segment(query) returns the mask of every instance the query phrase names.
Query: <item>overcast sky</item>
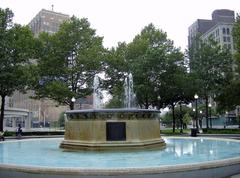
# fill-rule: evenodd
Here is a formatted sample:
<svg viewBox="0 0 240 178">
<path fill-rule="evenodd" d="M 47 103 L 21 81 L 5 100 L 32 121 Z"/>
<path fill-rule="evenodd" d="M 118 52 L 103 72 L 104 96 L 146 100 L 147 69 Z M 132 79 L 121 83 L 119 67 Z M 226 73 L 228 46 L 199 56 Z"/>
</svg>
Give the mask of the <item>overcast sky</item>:
<svg viewBox="0 0 240 178">
<path fill-rule="evenodd" d="M 130 42 L 144 27 L 150 23 L 152 23 L 158 28 L 167 33 L 169 39 L 173 40 L 176 47 L 181 47 L 183 52 L 187 45 L 188 27 L 197 19 L 211 19 L 212 12 L 216 9 L 230 9 L 235 11 L 235 13 L 240 13 L 240 0 L 66 0 L 0 0 L 0 7 L 5 8 L 9 7 L 15 13 L 14 22 L 24 25 L 28 24 L 35 15 L 42 9 L 51 10 L 51 5 L 54 4 L 54 11 L 76 16 L 80 18 L 84 17 L 88 18 L 89 22 L 91 23 L 91 27 L 97 30 L 97 35 L 104 37 L 104 46 L 109 47 L 116 46 L 118 42 Z"/>
</svg>

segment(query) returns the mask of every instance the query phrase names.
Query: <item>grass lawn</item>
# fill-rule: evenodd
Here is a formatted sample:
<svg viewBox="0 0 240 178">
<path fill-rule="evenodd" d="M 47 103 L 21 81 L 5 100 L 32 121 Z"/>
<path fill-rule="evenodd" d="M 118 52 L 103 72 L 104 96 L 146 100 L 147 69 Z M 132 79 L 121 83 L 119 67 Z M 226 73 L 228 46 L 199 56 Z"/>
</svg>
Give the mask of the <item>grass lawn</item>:
<svg viewBox="0 0 240 178">
<path fill-rule="evenodd" d="M 172 128 L 170 128 L 168 129 L 160 130 L 160 133 L 166 135 L 178 135 L 182 134 L 180 133 L 180 129 L 175 129 L 175 133 L 174 134 Z M 184 129 L 183 132 L 183 134 L 186 134 L 190 132 L 190 129 Z"/>
</svg>

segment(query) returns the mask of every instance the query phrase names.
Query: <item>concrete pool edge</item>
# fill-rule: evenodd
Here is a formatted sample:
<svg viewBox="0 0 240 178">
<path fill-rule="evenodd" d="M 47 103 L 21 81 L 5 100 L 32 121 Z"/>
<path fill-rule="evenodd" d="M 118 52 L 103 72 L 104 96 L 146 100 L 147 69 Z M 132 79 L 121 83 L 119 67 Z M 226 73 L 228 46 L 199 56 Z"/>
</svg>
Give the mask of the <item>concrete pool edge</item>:
<svg viewBox="0 0 240 178">
<path fill-rule="evenodd" d="M 143 175 L 145 177 L 153 177 L 150 175 L 156 175 L 160 176 L 173 175 L 169 177 L 176 177 L 177 174 L 183 174 L 184 177 L 191 177 L 186 175 L 191 174 L 197 174 L 202 176 L 202 174 L 206 175 L 213 174 L 214 177 L 229 176 L 240 172 L 240 155 L 239 157 L 224 159 L 220 160 L 189 164 L 184 164 L 164 166 L 155 167 L 147 168 L 130 168 L 108 169 L 97 169 L 75 168 L 66 168 L 56 167 L 56 168 L 29 166 L 22 166 L 6 164 L 0 164 L 0 175 L 4 176 L 8 175 L 8 177 L 15 177 L 20 175 L 18 174 L 26 174 L 30 177 L 42 176 L 46 177 L 57 177 L 67 175 L 71 177 L 80 177 L 93 176 L 91 177 L 99 176 L 104 177 L 111 176 L 130 177 L 139 175 Z M 239 140 L 235 140 L 229 139 L 198 137 L 199 138 L 179 137 L 165 137 L 168 138 L 191 139 L 201 139 L 220 140 L 227 141 L 227 140 L 235 142 L 240 142 Z M 218 171 L 220 168 L 224 173 Z"/>
<path fill-rule="evenodd" d="M 238 158 L 233 158 L 215 161 L 212 161 L 201 163 L 188 164 L 182 165 L 183 164 L 166 166 L 147 168 L 130 168 L 108 169 L 102 169 L 70 168 L 60 168 L 62 167 L 54 168 L 44 167 L 22 166 L 13 165 L 5 164 L 1 164 L 0 167 L 0 172 L 4 170 L 7 171 L 12 171 L 29 173 L 40 174 L 60 174 L 58 173 L 65 175 L 88 175 L 97 176 L 95 175 L 102 176 L 123 175 L 134 175 L 151 174 L 172 173 L 183 172 L 199 170 L 205 169 L 209 169 L 223 167 L 227 167 L 235 165 L 239 165 L 239 171 L 240 169 L 240 157 L 236 157 Z"/>
</svg>

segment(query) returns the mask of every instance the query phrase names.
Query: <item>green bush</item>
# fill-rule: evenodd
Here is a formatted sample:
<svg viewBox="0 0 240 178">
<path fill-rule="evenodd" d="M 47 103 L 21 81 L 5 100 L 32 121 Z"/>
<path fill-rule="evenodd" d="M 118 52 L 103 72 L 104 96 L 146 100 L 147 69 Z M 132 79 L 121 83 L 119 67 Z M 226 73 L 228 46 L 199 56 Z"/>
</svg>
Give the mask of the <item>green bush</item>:
<svg viewBox="0 0 240 178">
<path fill-rule="evenodd" d="M 14 136 L 15 134 L 16 133 L 12 132 L 6 130 L 4 133 L 4 136 Z"/>
<path fill-rule="evenodd" d="M 169 135 L 180 135 L 181 133 L 180 134 L 180 129 L 176 129 L 174 134 L 172 130 L 173 129 L 163 129 L 165 130 L 160 130 L 161 135 L 162 134 Z M 188 129 L 184 129 L 183 132 L 183 134 L 185 134 L 189 132 L 189 130 Z"/>
<path fill-rule="evenodd" d="M 203 131 L 203 133 L 210 134 L 240 134 L 240 129 L 207 129 L 206 128 L 202 129 Z"/>
</svg>

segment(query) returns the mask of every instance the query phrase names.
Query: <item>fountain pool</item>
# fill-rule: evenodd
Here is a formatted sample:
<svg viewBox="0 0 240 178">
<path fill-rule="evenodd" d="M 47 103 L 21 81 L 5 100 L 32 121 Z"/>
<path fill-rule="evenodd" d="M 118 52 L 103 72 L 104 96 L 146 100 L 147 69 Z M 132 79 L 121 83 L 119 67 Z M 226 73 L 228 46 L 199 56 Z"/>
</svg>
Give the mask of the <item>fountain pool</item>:
<svg viewBox="0 0 240 178">
<path fill-rule="evenodd" d="M 58 148 L 63 139 L 35 139 L 16 141 L 0 142 L 0 177 L 37 178 L 48 178 L 79 177 L 83 178 L 102 177 L 151 177 L 190 177 L 225 177 L 240 172 L 240 141 L 227 139 L 222 139 L 170 137 L 164 137 L 166 144 L 166 148 L 155 148 L 140 150 L 128 150 L 88 151 L 80 151 L 74 152 Z"/>
</svg>

